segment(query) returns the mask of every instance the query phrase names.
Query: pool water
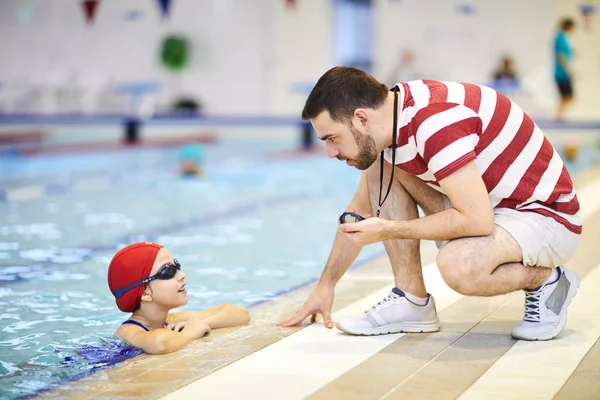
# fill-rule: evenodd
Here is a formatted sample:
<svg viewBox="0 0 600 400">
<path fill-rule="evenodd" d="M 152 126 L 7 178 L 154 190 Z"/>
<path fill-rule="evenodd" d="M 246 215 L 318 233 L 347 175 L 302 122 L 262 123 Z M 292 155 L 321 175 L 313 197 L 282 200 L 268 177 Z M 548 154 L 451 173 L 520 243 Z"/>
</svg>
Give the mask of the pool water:
<svg viewBox="0 0 600 400">
<path fill-rule="evenodd" d="M 268 157 L 276 149 L 247 145 L 207 145 L 206 176 L 199 178 L 182 178 L 177 173 L 178 149 L 145 150 L 107 153 L 85 156 L 66 156 L 8 160 L 2 168 L 4 184 L 38 184 L 60 188 L 39 199 L 0 203 L 0 383 L 0 398 L 14 398 L 35 392 L 55 382 L 73 377 L 137 354 L 111 340 L 113 332 L 128 315 L 119 311 L 108 288 L 106 278 L 107 266 L 114 252 L 126 244 L 138 241 L 154 241 L 165 245 L 180 262 L 187 275 L 189 303 L 181 309 L 201 309 L 227 302 L 248 306 L 273 298 L 280 292 L 318 278 L 328 256 L 336 230 L 336 218 L 344 210 L 356 189 L 361 172 L 321 155 L 284 160 Z M 360 255 L 360 261 L 383 252 L 383 245 L 368 246 Z"/>
<path fill-rule="evenodd" d="M 11 399 L 36 393 L 54 383 L 81 376 L 140 353 L 112 339 L 113 332 L 128 315 L 119 311 L 108 288 L 106 278 L 107 266 L 113 254 L 124 245 L 138 241 L 153 241 L 166 245 L 187 274 L 188 304 L 181 309 L 202 309 L 227 302 L 248 306 L 276 297 L 279 293 L 318 278 L 328 257 L 336 230 L 336 220 L 355 192 L 361 172 L 323 156 L 272 158 L 273 153 L 290 150 L 294 144 L 283 143 L 275 144 L 227 143 L 206 146 L 205 177 L 183 178 L 177 174 L 180 149 L 146 149 L 78 155 L 44 156 L 32 158 L 4 157 L 0 162 L 0 189 L 31 185 L 43 185 L 46 194 L 40 198 L 18 202 L 0 201 L 0 399 Z M 598 149 L 582 149 L 576 163 L 566 165 L 573 172 L 600 160 Z M 358 261 L 383 253 L 383 245 L 375 244 L 364 249 Z"/>
</svg>

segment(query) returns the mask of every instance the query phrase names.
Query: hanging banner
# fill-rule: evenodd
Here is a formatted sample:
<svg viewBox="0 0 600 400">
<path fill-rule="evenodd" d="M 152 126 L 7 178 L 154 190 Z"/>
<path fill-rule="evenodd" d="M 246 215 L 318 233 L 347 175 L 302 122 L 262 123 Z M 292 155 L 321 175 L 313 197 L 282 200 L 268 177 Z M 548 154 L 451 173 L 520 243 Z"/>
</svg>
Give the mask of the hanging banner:
<svg viewBox="0 0 600 400">
<path fill-rule="evenodd" d="M 99 2 L 99 0 L 83 0 L 82 3 L 84 14 L 87 24 L 93 24 L 96 15 L 97 9 Z"/>
<path fill-rule="evenodd" d="M 35 5 L 32 0 L 26 0 L 21 2 L 18 6 L 17 11 L 18 23 L 20 27 L 25 28 L 29 27 L 33 14 Z"/>
<path fill-rule="evenodd" d="M 172 0 L 157 0 L 159 4 L 160 9 L 162 18 L 168 18 L 169 16 L 172 3 Z"/>
</svg>

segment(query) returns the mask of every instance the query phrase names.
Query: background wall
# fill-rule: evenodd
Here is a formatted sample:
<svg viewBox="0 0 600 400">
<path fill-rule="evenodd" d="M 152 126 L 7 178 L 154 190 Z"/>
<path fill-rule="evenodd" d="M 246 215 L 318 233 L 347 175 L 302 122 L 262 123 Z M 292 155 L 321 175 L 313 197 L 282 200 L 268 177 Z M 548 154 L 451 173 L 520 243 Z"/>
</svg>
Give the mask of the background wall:
<svg viewBox="0 0 600 400">
<path fill-rule="evenodd" d="M 517 72 L 523 83 L 523 93 L 515 96 L 518 103 L 535 115 L 551 116 L 557 100 L 557 94 L 553 81 L 553 64 L 552 45 L 559 19 L 565 16 L 572 16 L 579 26 L 574 35 L 573 44 L 577 50 L 576 69 L 579 77 L 575 83 L 577 101 L 572 110 L 571 117 L 579 119 L 599 119 L 598 109 L 594 104 L 599 101 L 600 83 L 600 17 L 597 13 L 591 20 L 590 29 L 583 29 L 578 6 L 585 3 L 600 5 L 598 1 L 554 0 L 505 0 L 501 1 L 477 0 L 468 1 L 452 0 L 423 1 L 419 0 L 375 0 L 375 73 L 380 79 L 389 82 L 397 65 L 401 52 L 405 49 L 411 49 L 415 55 L 415 67 L 419 75 L 434 79 L 466 81 L 486 84 L 497 67 L 501 56 L 508 55 L 514 59 Z"/>
<path fill-rule="evenodd" d="M 464 81 L 487 82 L 496 66 L 501 55 L 508 54 L 514 57 L 519 74 L 527 74 L 537 70 L 548 70 L 551 61 L 550 44 L 555 24 L 554 0 L 505 0 L 501 2 L 484 1 L 469 1 L 470 8 L 466 8 L 461 1 L 434 1 L 404 0 L 400 1 L 376 1 L 377 17 L 381 22 L 376 25 L 376 60 L 379 74 L 388 75 L 403 48 L 411 48 L 415 52 L 417 69 L 427 77 Z"/>
<path fill-rule="evenodd" d="M 255 2 L 271 7 L 273 19 L 269 35 L 271 39 L 271 58 L 268 66 L 270 79 L 268 91 L 271 95 L 268 104 L 263 113 L 267 114 L 271 113 L 293 115 L 299 115 L 309 90 L 321 74 L 334 65 L 333 14 L 333 1 L 327 0 L 296 0 L 295 6 L 291 8 L 287 7 L 284 0 L 264 0 Z"/>
<path fill-rule="evenodd" d="M 179 94 L 197 95 L 210 114 L 260 115 L 298 115 L 310 87 L 324 71 L 337 63 L 344 47 L 340 45 L 339 0 L 296 0 L 293 6 L 283 0 L 173 0 L 170 19 L 161 19 L 156 0 L 100 0 L 94 25 L 86 25 L 79 0 L 1 0 L 0 5 L 0 96 L 15 95 L 20 87 L 34 83 L 35 112 L 56 112 L 57 106 L 49 99 L 62 87 L 63 100 L 79 90 L 93 91 L 96 82 L 109 82 L 114 86 L 131 81 L 159 81 L 163 90 L 150 96 L 150 111 L 164 108 Z M 525 89 L 518 101 L 534 114 L 548 117 L 554 108 L 557 94 L 552 82 L 551 44 L 559 16 L 571 15 L 580 23 L 578 7 L 583 1 L 600 7 L 599 0 L 505 0 L 501 2 L 488 0 L 373 0 L 372 43 L 361 44 L 366 54 L 372 54 L 374 75 L 388 83 L 402 49 L 412 48 L 415 53 L 417 69 L 424 77 L 487 83 L 502 54 L 512 55 Z M 597 119 L 600 85 L 600 15 L 592 16 L 590 30 L 578 29 L 573 42 L 577 49 L 577 100 L 569 117 L 579 119 Z M 193 45 L 193 57 L 189 70 L 177 78 L 168 73 L 158 63 L 159 41 L 168 33 L 182 33 L 189 37 Z M 126 111 L 132 100 L 121 94 L 111 100 L 116 111 Z M 80 111 L 85 101 L 64 100 L 61 111 Z M 367 25 L 363 20 L 356 30 L 364 30 Z"/>
<path fill-rule="evenodd" d="M 272 9 L 258 2 L 239 0 L 180 0 L 173 2 L 170 19 L 162 20 L 156 0 L 104 0 L 99 3 L 94 25 L 86 26 L 79 0 L 33 1 L 34 6 L 28 23 L 21 23 L 17 17 L 22 0 L 3 0 L 0 5 L 0 80 L 11 79 L 39 82 L 49 85 L 99 78 L 119 83 L 135 81 L 159 81 L 164 86 L 160 101 L 169 101 L 177 92 L 194 94 L 204 101 L 209 112 L 248 113 L 262 113 L 268 101 L 269 68 L 271 45 Z M 174 77 L 164 70 L 158 61 L 160 40 L 168 33 L 181 33 L 186 35 L 193 44 L 193 56 L 190 68 L 181 78 Z M 127 19 L 132 13 L 137 13 L 137 19 Z"/>
</svg>

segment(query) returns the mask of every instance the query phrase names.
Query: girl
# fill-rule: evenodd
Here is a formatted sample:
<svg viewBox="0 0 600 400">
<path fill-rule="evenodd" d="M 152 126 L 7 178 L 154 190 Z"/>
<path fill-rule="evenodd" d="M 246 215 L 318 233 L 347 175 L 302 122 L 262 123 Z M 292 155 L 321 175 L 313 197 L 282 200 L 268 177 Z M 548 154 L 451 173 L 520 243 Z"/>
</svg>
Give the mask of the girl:
<svg viewBox="0 0 600 400">
<path fill-rule="evenodd" d="M 202 311 L 186 311 L 169 313 L 170 310 L 187 304 L 188 300 L 185 284 L 186 273 L 182 272 L 180 264 L 172 256 L 167 249 L 158 244 L 142 242 L 130 245 L 117 252 L 110 263 L 108 273 L 108 285 L 116 300 L 117 305 L 121 311 L 134 313 L 116 330 L 115 335 L 134 346 L 141 348 L 148 354 L 166 354 L 183 348 L 186 344 L 207 334 L 213 329 L 245 325 L 249 323 L 250 317 L 247 309 L 231 304 L 225 304 Z"/>
</svg>

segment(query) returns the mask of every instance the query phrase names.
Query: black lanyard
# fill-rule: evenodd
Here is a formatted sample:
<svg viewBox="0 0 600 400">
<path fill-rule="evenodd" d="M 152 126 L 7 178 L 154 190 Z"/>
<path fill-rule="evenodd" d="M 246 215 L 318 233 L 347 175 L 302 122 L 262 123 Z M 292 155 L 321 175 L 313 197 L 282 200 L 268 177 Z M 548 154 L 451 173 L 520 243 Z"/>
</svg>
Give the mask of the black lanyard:
<svg viewBox="0 0 600 400">
<path fill-rule="evenodd" d="M 382 203 L 381 199 L 382 193 L 383 178 L 384 160 L 384 151 L 381 152 L 380 163 L 380 187 L 378 205 L 376 216 L 379 217 L 382 205 L 384 204 L 390 192 L 393 182 L 394 173 L 395 167 L 395 158 L 397 143 L 397 124 L 398 94 L 399 86 L 395 86 L 391 89 L 394 93 L 394 105 L 393 118 L 392 141 L 392 170 L 391 175 L 386 194 Z"/>
</svg>

